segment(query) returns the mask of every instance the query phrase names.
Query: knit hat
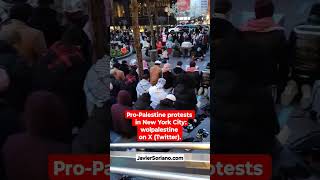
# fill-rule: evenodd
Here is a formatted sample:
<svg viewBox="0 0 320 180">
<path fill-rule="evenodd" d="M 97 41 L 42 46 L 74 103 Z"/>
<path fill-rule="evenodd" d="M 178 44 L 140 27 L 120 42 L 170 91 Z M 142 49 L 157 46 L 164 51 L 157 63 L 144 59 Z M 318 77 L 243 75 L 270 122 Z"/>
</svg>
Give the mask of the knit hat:
<svg viewBox="0 0 320 180">
<path fill-rule="evenodd" d="M 255 3 L 255 11 L 256 19 L 259 19 L 267 17 L 272 17 L 274 13 L 274 5 L 272 1 L 273 0 L 256 0 Z"/>
<path fill-rule="evenodd" d="M 231 4 L 230 0 L 216 0 L 214 6 L 214 12 L 216 13 L 227 14 L 230 10 L 231 12 L 232 6 L 232 2 Z"/>
<path fill-rule="evenodd" d="M 320 25 L 320 3 L 317 3 L 312 6 L 307 22 L 310 24 L 319 25 Z"/>
<path fill-rule="evenodd" d="M 0 68 L 0 92 L 6 91 L 9 86 L 10 82 L 10 80 L 8 75 L 5 69 Z"/>
<path fill-rule="evenodd" d="M 176 101 L 176 97 L 172 94 L 168 94 L 166 97 L 166 99 L 168 99 L 174 102 Z"/>
</svg>

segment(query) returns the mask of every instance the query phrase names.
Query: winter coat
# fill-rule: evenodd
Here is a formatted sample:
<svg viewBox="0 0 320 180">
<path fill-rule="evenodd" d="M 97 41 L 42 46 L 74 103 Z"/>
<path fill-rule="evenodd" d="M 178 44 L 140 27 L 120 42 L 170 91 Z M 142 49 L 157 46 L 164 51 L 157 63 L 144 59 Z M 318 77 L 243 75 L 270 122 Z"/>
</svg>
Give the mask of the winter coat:
<svg viewBox="0 0 320 180">
<path fill-rule="evenodd" d="M 58 21 L 57 20 L 57 12 L 50 8 L 38 7 L 33 9 L 33 12 L 31 17 L 29 21 L 29 24 L 34 28 L 39 30 L 43 32 L 46 41 L 47 47 L 49 47 L 59 40 L 62 33 L 62 30 L 60 25 Z"/>
<path fill-rule="evenodd" d="M 188 87 L 183 84 L 177 84 L 177 85 L 174 90 L 174 94 L 176 98 L 175 106 L 177 110 L 195 110 L 197 102 L 195 91 L 195 89 L 191 87 Z"/>
<path fill-rule="evenodd" d="M 159 65 L 155 65 L 151 67 L 150 70 L 150 82 L 152 86 L 153 84 L 153 86 L 157 84 L 158 80 L 160 77 L 161 73 L 161 69 Z"/>
<path fill-rule="evenodd" d="M 260 32 L 256 32 L 250 31 L 242 32 L 246 43 L 245 49 L 247 58 L 249 60 L 248 67 L 253 72 L 249 72 L 258 80 L 258 79 L 267 85 L 278 85 L 279 88 L 283 88 L 285 86 L 288 79 L 289 69 L 289 64 L 288 60 L 289 56 L 289 52 L 288 45 L 286 39 L 285 32 L 282 30 L 270 30 L 272 31 Z"/>
<path fill-rule="evenodd" d="M 131 110 L 132 108 L 132 101 L 129 92 L 123 90 L 119 92 L 118 96 L 118 100 L 117 104 L 112 105 L 111 109 L 112 121 L 112 125 L 113 129 L 115 132 L 120 134 L 125 137 L 129 138 L 133 137 L 136 133 L 135 129 L 136 128 L 132 127 L 131 122 L 127 119 L 125 119 L 125 114 L 124 114 L 126 110 Z"/>
<path fill-rule="evenodd" d="M 46 53 L 47 49 L 47 48 L 44 36 L 42 32 L 38 30 L 32 28 L 20 21 L 16 20 L 10 20 L 2 26 L 0 33 L 1 38 L 13 43 L 19 54 L 27 60 L 28 64 L 32 64 L 37 61 L 39 57 L 45 53 Z"/>
<path fill-rule="evenodd" d="M 151 104 L 150 95 L 149 93 L 145 93 L 143 94 L 138 98 L 133 107 L 133 110 L 153 110 L 151 106 L 149 105 Z"/>
<path fill-rule="evenodd" d="M 10 84 L 5 96 L 4 96 L 6 101 L 11 103 L 10 104 L 15 107 L 14 108 L 15 110 L 22 111 L 24 107 L 24 103 L 27 96 L 30 93 L 31 89 L 31 82 L 32 80 L 31 69 L 27 64 L 25 60 L 19 55 L 16 49 L 12 47 L 4 41 L 0 41 L 0 68 L 2 68 L 6 70 L 9 76 L 10 80 Z"/>
<path fill-rule="evenodd" d="M 8 103 L 5 99 L 1 98 L 0 99 L 0 118 L 2 126 L 1 125 L 0 136 L 0 148 L 2 148 L 2 146 L 5 142 L 8 136 L 12 135 L 12 134 L 16 133 L 20 130 L 21 126 L 21 124 L 19 124 L 19 120 L 18 116 L 19 116 L 17 112 L 13 106 Z"/>
<path fill-rule="evenodd" d="M 173 87 L 175 79 L 174 75 L 169 71 L 165 72 L 163 72 L 162 75 L 162 79 L 163 77 L 166 81 L 166 84 L 164 85 L 164 89 L 168 89 Z"/>
<path fill-rule="evenodd" d="M 65 46 L 62 42 L 57 42 L 52 46 L 47 54 L 41 58 L 34 68 L 33 79 L 33 86 L 34 90 L 47 90 L 53 92 L 58 95 L 62 98 L 67 107 L 70 118 L 73 122 L 74 126 L 81 126 L 87 119 L 88 115 L 86 105 L 86 97 L 83 88 L 84 81 L 87 73 L 90 67 L 90 64 L 86 62 L 79 48 L 74 46 L 70 47 Z"/>
<path fill-rule="evenodd" d="M 259 44 L 251 39 L 247 43 L 245 38 L 240 34 L 235 34 L 225 39 L 215 50 L 215 77 L 213 84 L 212 94 L 214 98 L 212 105 L 214 108 L 211 115 L 215 117 L 215 123 L 211 127 L 215 132 L 216 148 L 214 152 L 219 153 L 269 153 L 273 143 L 275 135 L 279 132 L 279 126 L 273 100 L 268 86 L 268 82 L 269 77 L 265 78 L 265 74 L 261 72 L 261 58 L 265 59 L 261 54 L 267 55 L 262 52 L 262 46 L 270 45 L 269 41 L 274 42 L 269 39 L 264 39 L 267 43 L 265 44 L 257 35 L 257 40 L 261 40 Z M 254 45 L 259 47 L 256 49 L 251 45 Z M 266 34 L 266 36 L 271 36 L 271 34 Z M 252 33 L 254 36 L 259 34 Z M 247 47 L 254 48 L 251 50 Z M 270 58 L 267 59 L 270 63 Z M 254 54 L 258 56 L 250 55 Z M 259 35 L 264 36 L 264 34 Z"/>
<path fill-rule="evenodd" d="M 156 105 L 158 106 L 154 109 L 157 110 L 175 110 L 175 107 L 173 101 L 172 101 L 168 99 L 163 99 L 165 100 L 161 100 L 159 105 Z"/>
</svg>

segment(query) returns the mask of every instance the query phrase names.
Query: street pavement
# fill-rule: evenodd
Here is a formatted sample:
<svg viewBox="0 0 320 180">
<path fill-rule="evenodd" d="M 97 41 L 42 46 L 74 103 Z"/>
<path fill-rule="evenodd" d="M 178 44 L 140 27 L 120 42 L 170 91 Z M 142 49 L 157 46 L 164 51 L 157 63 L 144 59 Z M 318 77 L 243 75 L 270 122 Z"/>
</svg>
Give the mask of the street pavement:
<svg viewBox="0 0 320 180">
<path fill-rule="evenodd" d="M 192 59 L 190 58 L 192 57 L 185 57 L 187 58 L 179 57 L 172 57 L 172 54 L 169 58 L 168 64 L 169 62 L 170 64 L 172 69 L 175 68 L 178 61 L 182 61 L 183 63 L 183 69 L 186 69 L 187 65 L 188 67 Z M 200 71 L 204 70 L 206 66 L 210 61 L 210 50 L 208 50 L 203 61 L 198 61 L 196 62 L 198 67 L 199 67 L 199 71 Z M 126 60 L 129 64 L 132 59 L 137 59 L 135 53 L 132 54 L 132 55 L 118 61 L 121 62 L 124 60 Z M 147 60 L 147 61 L 151 58 L 145 55 L 145 50 L 142 50 L 143 60 Z M 152 62 L 149 62 L 149 68 L 152 64 Z"/>
</svg>

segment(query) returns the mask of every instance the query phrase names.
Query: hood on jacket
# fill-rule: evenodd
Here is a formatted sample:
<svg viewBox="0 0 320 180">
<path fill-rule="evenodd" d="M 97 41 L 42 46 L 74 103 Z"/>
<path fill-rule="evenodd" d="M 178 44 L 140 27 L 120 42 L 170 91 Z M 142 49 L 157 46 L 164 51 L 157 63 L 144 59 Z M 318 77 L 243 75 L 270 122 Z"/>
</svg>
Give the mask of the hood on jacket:
<svg viewBox="0 0 320 180">
<path fill-rule="evenodd" d="M 39 136 L 53 139 L 58 140 L 65 140 L 66 136 L 70 133 L 69 130 L 69 125 L 66 111 L 63 103 L 60 98 L 53 94 L 49 92 L 45 91 L 38 91 L 40 92 L 35 92 L 28 97 L 26 101 L 25 107 L 25 111 L 23 115 L 23 118 L 26 124 L 26 128 L 28 133 L 35 136 Z"/>
<path fill-rule="evenodd" d="M 118 104 L 120 104 L 126 106 L 131 106 L 132 104 L 132 100 L 130 95 L 128 91 L 124 90 L 121 90 L 118 94 Z"/>
</svg>

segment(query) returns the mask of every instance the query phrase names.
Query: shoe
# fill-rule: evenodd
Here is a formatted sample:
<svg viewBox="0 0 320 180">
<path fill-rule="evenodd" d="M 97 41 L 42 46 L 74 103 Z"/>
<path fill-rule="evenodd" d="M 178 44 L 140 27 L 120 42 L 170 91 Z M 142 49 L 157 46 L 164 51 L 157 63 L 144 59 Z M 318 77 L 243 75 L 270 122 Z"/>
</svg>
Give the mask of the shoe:
<svg viewBox="0 0 320 180">
<path fill-rule="evenodd" d="M 310 107 L 311 103 L 312 95 L 311 96 L 312 92 L 312 89 L 310 85 L 305 84 L 301 87 L 302 97 L 300 101 L 300 107 L 303 109 L 308 109 Z"/>
<path fill-rule="evenodd" d="M 287 106 L 291 104 L 291 103 L 298 93 L 298 89 L 297 84 L 295 81 L 291 80 L 287 83 L 287 85 L 284 91 L 281 95 L 281 103 L 283 106 Z"/>
<path fill-rule="evenodd" d="M 199 96 L 203 94 L 203 92 L 204 88 L 202 87 L 200 87 L 198 91 L 198 94 Z"/>
</svg>

